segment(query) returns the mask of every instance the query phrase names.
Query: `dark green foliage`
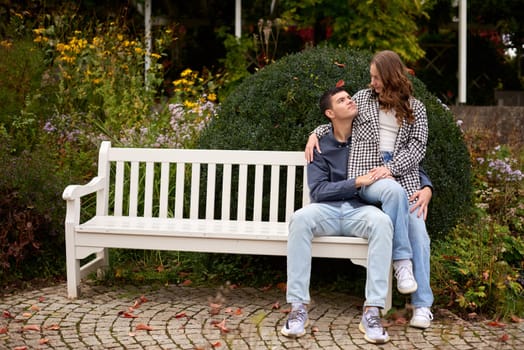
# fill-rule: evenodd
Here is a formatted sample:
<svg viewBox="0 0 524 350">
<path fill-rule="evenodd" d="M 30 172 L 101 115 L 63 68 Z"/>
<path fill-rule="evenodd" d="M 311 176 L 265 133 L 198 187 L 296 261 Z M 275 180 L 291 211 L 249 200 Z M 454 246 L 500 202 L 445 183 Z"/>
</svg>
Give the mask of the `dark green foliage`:
<svg viewBox="0 0 524 350">
<path fill-rule="evenodd" d="M 348 91 L 352 94 L 361 89 L 366 87 L 369 82 L 369 69 L 370 53 L 345 49 L 326 47 L 318 47 L 296 54 L 287 56 L 264 68 L 244 80 L 223 102 L 219 114 L 203 133 L 199 142 L 200 148 L 282 150 L 303 150 L 309 134 L 317 125 L 326 123 L 326 119 L 319 113 L 318 100 L 323 91 L 336 85 L 339 80 L 343 80 Z M 431 94 L 427 90 L 423 83 L 414 77 L 415 95 L 426 105 L 429 122 L 430 133 L 427 154 L 424 167 L 431 177 L 435 188 L 428 221 L 428 229 L 432 235 L 438 235 L 451 229 L 469 206 L 471 192 L 469 155 L 460 131 L 454 122 L 451 113 Z"/>
<path fill-rule="evenodd" d="M 46 149 L 39 148 L 30 152 L 24 151 L 17 155 L 12 155 L 10 141 L 0 134 L 0 207 L 0 285 L 22 282 L 37 278 L 47 278 L 64 275 L 65 269 L 65 257 L 63 227 L 65 208 L 61 195 L 65 186 L 55 166 L 56 162 Z"/>
</svg>

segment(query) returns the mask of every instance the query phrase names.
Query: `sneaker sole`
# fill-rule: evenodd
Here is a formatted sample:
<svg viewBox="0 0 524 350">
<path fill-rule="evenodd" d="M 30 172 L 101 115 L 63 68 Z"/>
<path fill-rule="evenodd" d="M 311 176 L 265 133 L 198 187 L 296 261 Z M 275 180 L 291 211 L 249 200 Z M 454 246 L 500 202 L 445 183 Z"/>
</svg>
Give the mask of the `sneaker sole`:
<svg viewBox="0 0 524 350">
<path fill-rule="evenodd" d="M 431 322 L 422 324 L 422 323 L 411 322 L 410 320 L 409 326 L 415 328 L 422 329 L 426 329 L 430 327 L 431 326 Z"/>
<path fill-rule="evenodd" d="M 287 337 L 292 338 L 298 338 L 303 336 L 307 333 L 306 332 L 305 328 L 309 326 L 309 318 L 304 325 L 304 330 L 302 333 L 294 334 L 290 333 L 285 331 L 285 328 L 282 328 L 281 330 L 281 334 Z"/>
<path fill-rule="evenodd" d="M 362 323 L 359 323 L 359 331 L 364 334 L 364 339 L 368 342 L 374 344 L 383 344 L 389 342 L 390 339 L 389 336 L 387 338 L 383 339 L 377 339 L 379 340 L 369 338 L 367 337 L 364 326 L 363 327 Z"/>
<path fill-rule="evenodd" d="M 411 294 L 415 292 L 418 288 L 418 286 L 416 283 L 415 286 L 413 288 L 409 289 L 402 289 L 398 288 L 398 285 L 397 287 L 397 291 L 398 289 L 399 293 L 404 294 Z"/>
</svg>

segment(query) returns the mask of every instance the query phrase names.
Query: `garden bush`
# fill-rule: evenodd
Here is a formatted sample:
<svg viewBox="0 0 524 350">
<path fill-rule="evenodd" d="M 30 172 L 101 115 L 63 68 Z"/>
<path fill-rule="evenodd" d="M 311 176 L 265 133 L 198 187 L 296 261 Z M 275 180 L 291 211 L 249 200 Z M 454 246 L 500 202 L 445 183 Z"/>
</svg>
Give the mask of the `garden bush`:
<svg viewBox="0 0 524 350">
<path fill-rule="evenodd" d="M 223 100 L 218 114 L 203 132 L 199 141 L 199 148 L 235 149 L 284 150 L 303 151 L 310 132 L 318 125 L 327 122 L 318 109 L 318 99 L 323 92 L 343 80 L 350 95 L 366 87 L 370 81 L 369 70 L 370 53 L 348 49 L 327 47 L 317 47 L 299 53 L 287 56 L 249 76 Z M 413 77 L 415 96 L 425 104 L 428 116 L 429 130 L 428 150 L 423 165 L 431 177 L 434 187 L 434 195 L 430 205 L 430 214 L 428 218 L 428 230 L 433 237 L 442 236 L 454 226 L 470 205 L 471 197 L 470 162 L 469 154 L 460 130 L 454 121 L 451 113 L 438 99 L 429 92 L 421 81 Z"/>
</svg>

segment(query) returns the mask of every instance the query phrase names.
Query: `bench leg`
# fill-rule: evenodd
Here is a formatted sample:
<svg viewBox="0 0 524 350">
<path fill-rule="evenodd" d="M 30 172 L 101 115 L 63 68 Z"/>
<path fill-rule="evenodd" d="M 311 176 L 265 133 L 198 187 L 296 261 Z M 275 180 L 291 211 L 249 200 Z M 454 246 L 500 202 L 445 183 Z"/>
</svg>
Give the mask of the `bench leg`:
<svg viewBox="0 0 524 350">
<path fill-rule="evenodd" d="M 66 250 L 66 259 L 67 281 L 67 288 L 68 298 L 72 299 L 76 299 L 79 295 L 80 275 L 80 261 L 74 256 L 74 252 L 70 252 L 70 250 Z"/>
</svg>

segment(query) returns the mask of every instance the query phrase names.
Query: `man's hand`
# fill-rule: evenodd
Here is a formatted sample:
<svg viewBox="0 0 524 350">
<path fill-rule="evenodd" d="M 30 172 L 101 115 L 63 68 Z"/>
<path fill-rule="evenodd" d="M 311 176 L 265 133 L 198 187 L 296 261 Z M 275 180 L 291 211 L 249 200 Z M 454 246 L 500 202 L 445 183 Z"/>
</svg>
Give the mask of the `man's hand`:
<svg viewBox="0 0 524 350">
<path fill-rule="evenodd" d="M 415 204 L 410 208 L 410 213 L 411 213 L 417 210 L 417 217 L 423 216 L 424 220 L 426 220 L 428 211 L 428 206 L 430 201 L 432 197 L 432 191 L 430 187 L 424 187 L 418 191 L 413 194 L 409 199 L 410 202 L 416 200 L 417 200 Z"/>
<path fill-rule="evenodd" d="M 377 167 L 371 170 L 369 173 L 372 178 L 372 179 L 377 180 L 385 178 L 392 178 L 392 176 L 391 172 L 388 168 L 384 166 L 379 166 L 381 167 Z"/>
<path fill-rule="evenodd" d="M 313 161 L 314 149 L 316 148 L 319 153 L 321 153 L 321 150 L 320 150 L 318 138 L 315 133 L 312 133 L 309 137 L 305 149 L 305 156 L 307 163 L 311 163 Z"/>
</svg>

